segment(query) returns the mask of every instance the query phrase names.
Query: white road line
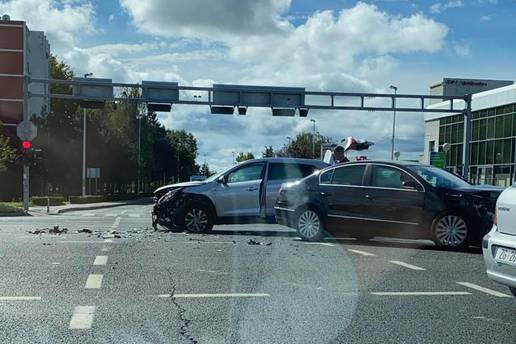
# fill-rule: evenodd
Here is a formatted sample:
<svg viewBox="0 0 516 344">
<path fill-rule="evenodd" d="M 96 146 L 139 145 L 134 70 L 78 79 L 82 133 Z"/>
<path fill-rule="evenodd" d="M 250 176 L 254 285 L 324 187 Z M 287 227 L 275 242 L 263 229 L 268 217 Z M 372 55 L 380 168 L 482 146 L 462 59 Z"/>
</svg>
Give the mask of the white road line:
<svg viewBox="0 0 516 344">
<path fill-rule="evenodd" d="M 393 260 L 388 261 L 393 264 L 394 264 L 408 268 L 414 270 L 423 271 L 427 269 L 423 268 L 410 264 L 401 261 Z"/>
<path fill-rule="evenodd" d="M 457 295 L 470 295 L 472 294 L 468 292 L 458 291 L 453 291 L 449 292 L 370 292 L 370 294 L 380 296 L 436 296 Z"/>
<path fill-rule="evenodd" d="M 86 289 L 100 289 L 101 287 L 103 276 L 102 274 L 90 274 L 87 279 L 85 286 Z"/>
<path fill-rule="evenodd" d="M 41 300 L 41 297 L 31 296 L 0 296 L 0 301 L 37 301 Z"/>
<path fill-rule="evenodd" d="M 376 255 L 368 252 L 367 252 L 359 250 L 352 249 L 348 249 L 348 251 L 359 254 L 365 256 L 374 256 Z"/>
<path fill-rule="evenodd" d="M 185 243 L 196 244 L 234 244 L 234 242 L 227 242 L 209 241 L 198 241 L 194 239 L 193 240 L 185 242 Z"/>
<path fill-rule="evenodd" d="M 93 213 L 84 213 L 80 215 L 86 217 L 92 217 L 96 215 Z"/>
<path fill-rule="evenodd" d="M 111 239 L 106 239 L 102 242 L 105 243 L 113 243 L 113 240 Z"/>
<path fill-rule="evenodd" d="M 52 265 L 60 265 L 60 262 L 52 262 Z"/>
<path fill-rule="evenodd" d="M 140 217 L 140 214 L 128 214 L 128 217 L 133 217 L 131 218 Z"/>
<path fill-rule="evenodd" d="M 70 319 L 69 329 L 90 329 L 93 323 L 95 308 L 95 306 L 76 306 L 73 313 L 71 320 Z"/>
<path fill-rule="evenodd" d="M 114 213 L 109 213 L 104 215 L 107 217 L 115 217 L 119 215 L 115 213 Z"/>
<path fill-rule="evenodd" d="M 110 247 L 104 247 L 100 250 L 103 252 L 106 252 L 110 250 L 112 248 Z"/>
<path fill-rule="evenodd" d="M 319 245 L 333 247 L 336 245 L 329 243 L 312 242 L 306 242 L 303 244 L 312 245 Z"/>
<path fill-rule="evenodd" d="M 498 297 L 504 297 L 509 298 L 512 297 L 508 295 L 497 291 L 492 289 L 486 288 L 472 283 L 466 282 L 455 282 L 458 284 L 475 290 L 479 291 Z"/>
<path fill-rule="evenodd" d="M 113 229 L 119 228 L 117 227 L 119 226 L 121 219 L 121 217 L 117 217 L 114 222 L 112 226 L 110 227 Z"/>
<path fill-rule="evenodd" d="M 116 242 L 114 242 L 110 239 L 105 239 L 107 240 L 97 241 L 88 241 L 82 240 L 84 241 L 78 240 L 71 240 L 55 241 L 52 243 L 59 244 L 80 243 L 91 244 L 101 244 L 110 243 L 119 244 Z"/>
<path fill-rule="evenodd" d="M 96 256 L 96 257 L 94 261 L 93 265 L 106 265 L 108 260 L 108 256 Z"/>
<path fill-rule="evenodd" d="M 173 294 L 175 295 L 167 294 L 161 294 L 155 296 L 162 298 L 172 297 L 177 298 L 220 298 L 243 297 L 270 297 L 270 294 L 264 293 L 216 293 L 212 294 Z"/>
</svg>

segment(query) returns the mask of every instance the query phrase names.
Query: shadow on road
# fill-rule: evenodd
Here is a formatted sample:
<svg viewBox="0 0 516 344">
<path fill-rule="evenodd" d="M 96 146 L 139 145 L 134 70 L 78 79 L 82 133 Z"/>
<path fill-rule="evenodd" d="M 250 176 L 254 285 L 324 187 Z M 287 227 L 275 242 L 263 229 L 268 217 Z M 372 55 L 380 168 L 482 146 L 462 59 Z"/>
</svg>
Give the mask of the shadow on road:
<svg viewBox="0 0 516 344">
<path fill-rule="evenodd" d="M 239 235 L 252 236 L 275 237 L 297 237 L 297 233 L 293 231 L 291 232 L 286 231 L 264 230 L 259 231 L 247 230 L 229 230 L 212 230 L 209 234 L 222 235 Z"/>
</svg>

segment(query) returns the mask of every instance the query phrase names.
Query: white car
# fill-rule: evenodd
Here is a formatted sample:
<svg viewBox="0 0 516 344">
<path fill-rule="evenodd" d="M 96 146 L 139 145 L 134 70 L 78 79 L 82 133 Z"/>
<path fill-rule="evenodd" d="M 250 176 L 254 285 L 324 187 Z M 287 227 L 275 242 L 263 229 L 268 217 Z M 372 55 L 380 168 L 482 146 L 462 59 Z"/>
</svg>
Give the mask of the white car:
<svg viewBox="0 0 516 344">
<path fill-rule="evenodd" d="M 502 192 L 497 201 L 492 230 L 482 240 L 483 256 L 486 264 L 488 277 L 493 280 L 509 287 L 512 294 L 516 297 L 516 184 Z"/>
</svg>

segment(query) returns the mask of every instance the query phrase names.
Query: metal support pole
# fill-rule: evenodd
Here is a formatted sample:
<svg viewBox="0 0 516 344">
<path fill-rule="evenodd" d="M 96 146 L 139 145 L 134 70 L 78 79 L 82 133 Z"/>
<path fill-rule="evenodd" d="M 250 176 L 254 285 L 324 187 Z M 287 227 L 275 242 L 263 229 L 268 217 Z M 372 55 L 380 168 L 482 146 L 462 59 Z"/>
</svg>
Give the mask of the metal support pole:
<svg viewBox="0 0 516 344">
<path fill-rule="evenodd" d="M 87 109 L 83 108 L 83 142 L 82 163 L 82 196 L 84 197 L 86 194 L 86 136 L 87 124 L 86 119 L 87 113 L 86 115 L 86 110 Z"/>
<path fill-rule="evenodd" d="M 316 121 L 314 119 L 310 119 L 310 120 L 313 124 L 312 144 L 312 157 L 314 160 L 315 156 L 315 138 L 316 130 L 315 125 Z"/>
<path fill-rule="evenodd" d="M 137 194 L 139 195 L 141 191 L 141 120 L 142 116 L 139 112 L 138 121 L 138 173 L 138 177 Z"/>
<path fill-rule="evenodd" d="M 467 180 L 469 180 L 470 155 L 470 145 L 472 128 L 472 124 L 471 120 L 472 116 L 471 112 L 472 110 L 472 96 L 473 95 L 469 94 L 465 96 L 466 108 L 464 114 L 464 125 L 463 146 L 463 150 L 462 163 L 463 167 L 462 172 L 462 176 Z"/>
<path fill-rule="evenodd" d="M 29 209 L 29 200 L 30 196 L 29 189 L 29 163 L 24 156 L 23 165 L 23 209 L 26 213 Z M 25 75 L 23 85 L 23 121 L 29 121 L 28 104 L 28 98 L 29 94 L 28 91 L 29 77 Z M 25 155 L 28 152 L 24 152 Z"/>
<path fill-rule="evenodd" d="M 394 90 L 395 95 L 392 100 L 393 114 L 392 136 L 391 143 L 391 160 L 394 160 L 395 139 L 395 135 L 396 115 L 396 102 L 397 88 L 393 86 L 389 87 Z"/>
</svg>

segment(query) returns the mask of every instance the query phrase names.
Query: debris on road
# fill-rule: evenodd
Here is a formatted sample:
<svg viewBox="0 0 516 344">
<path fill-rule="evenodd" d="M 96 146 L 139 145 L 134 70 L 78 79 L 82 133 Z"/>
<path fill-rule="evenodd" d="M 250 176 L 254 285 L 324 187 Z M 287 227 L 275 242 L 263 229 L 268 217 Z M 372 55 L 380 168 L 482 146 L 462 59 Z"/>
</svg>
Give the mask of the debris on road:
<svg viewBox="0 0 516 344">
<path fill-rule="evenodd" d="M 56 226 L 49 230 L 50 235 L 51 234 L 60 234 L 65 233 L 69 230 L 68 229 L 64 227 L 61 230 L 57 224 Z"/>
<path fill-rule="evenodd" d="M 49 229 L 47 228 L 43 228 L 45 229 L 37 229 L 33 231 L 27 231 L 28 233 L 33 234 L 40 234 L 47 233 L 45 232 Z"/>
<path fill-rule="evenodd" d="M 252 239 L 248 239 L 250 240 L 246 243 L 249 245 L 261 245 L 268 246 L 272 245 L 272 242 L 267 243 L 256 241 Z"/>
<path fill-rule="evenodd" d="M 113 234 L 106 234 L 102 235 L 103 240 L 104 239 L 108 239 L 113 238 L 116 236 Z"/>
<path fill-rule="evenodd" d="M 87 228 L 82 228 L 84 229 L 80 229 L 76 232 L 81 233 L 90 233 L 90 234 L 94 232 L 92 230 Z"/>
</svg>

